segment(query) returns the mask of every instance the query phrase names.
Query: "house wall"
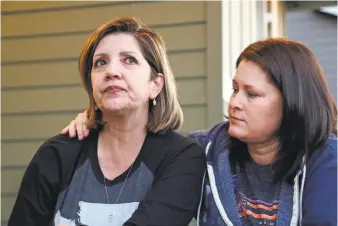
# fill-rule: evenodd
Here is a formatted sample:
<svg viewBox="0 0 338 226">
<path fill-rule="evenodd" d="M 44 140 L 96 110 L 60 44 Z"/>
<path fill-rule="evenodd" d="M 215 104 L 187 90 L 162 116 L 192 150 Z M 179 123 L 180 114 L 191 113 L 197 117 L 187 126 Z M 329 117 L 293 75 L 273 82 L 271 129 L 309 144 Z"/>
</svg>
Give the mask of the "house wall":
<svg viewBox="0 0 338 226">
<path fill-rule="evenodd" d="M 286 13 L 286 36 L 291 39 L 299 41 L 309 47 L 316 55 L 324 71 L 329 84 L 330 89 L 337 103 L 337 17 L 309 10 L 300 10 L 298 11 L 291 11 Z"/>
</svg>

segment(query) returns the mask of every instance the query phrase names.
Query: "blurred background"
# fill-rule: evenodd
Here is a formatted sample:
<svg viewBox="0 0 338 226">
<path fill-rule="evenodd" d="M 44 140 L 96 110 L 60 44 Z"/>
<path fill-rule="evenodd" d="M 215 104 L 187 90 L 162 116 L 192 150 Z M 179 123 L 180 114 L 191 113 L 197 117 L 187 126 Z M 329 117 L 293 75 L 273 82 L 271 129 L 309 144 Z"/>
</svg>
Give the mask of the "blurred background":
<svg viewBox="0 0 338 226">
<path fill-rule="evenodd" d="M 232 1 L 174 1 L 150 1 L 146 2 L 136 1 L 41 1 L 31 2 L 1 1 L 1 8 L 1 102 L 2 129 L 1 146 L 1 225 L 5 226 L 12 208 L 22 176 L 27 165 L 40 144 L 48 138 L 59 133 L 66 124 L 87 107 L 87 96 L 81 85 L 77 69 L 77 58 L 88 35 L 101 24 L 118 16 L 135 16 L 162 35 L 166 43 L 170 62 L 176 77 L 180 100 L 185 116 L 185 122 L 180 132 L 186 135 L 189 131 L 205 129 L 224 119 L 231 90 L 231 80 L 235 70 L 235 62 L 240 52 L 251 42 L 268 37 L 285 37 L 299 41 L 311 48 L 318 57 L 328 79 L 331 91 L 337 102 L 337 1 Z"/>
</svg>

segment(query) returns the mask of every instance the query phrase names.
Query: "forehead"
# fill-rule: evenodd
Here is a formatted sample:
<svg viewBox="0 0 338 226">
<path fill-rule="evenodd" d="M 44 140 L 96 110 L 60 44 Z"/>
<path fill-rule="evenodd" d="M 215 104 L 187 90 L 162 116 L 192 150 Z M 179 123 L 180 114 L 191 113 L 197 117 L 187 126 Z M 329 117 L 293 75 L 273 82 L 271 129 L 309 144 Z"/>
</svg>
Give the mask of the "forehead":
<svg viewBox="0 0 338 226">
<path fill-rule="evenodd" d="M 259 66 L 255 63 L 250 61 L 242 60 L 237 69 L 234 79 L 235 82 L 254 86 L 257 86 L 272 85 L 266 72 Z"/>
<path fill-rule="evenodd" d="M 142 55 L 140 47 L 136 39 L 136 38 L 129 34 L 117 33 L 113 34 L 109 34 L 104 37 L 99 43 L 96 49 L 95 48 L 95 53 L 102 52 L 107 52 L 112 53 L 117 52 L 128 51 L 138 53 Z"/>
</svg>

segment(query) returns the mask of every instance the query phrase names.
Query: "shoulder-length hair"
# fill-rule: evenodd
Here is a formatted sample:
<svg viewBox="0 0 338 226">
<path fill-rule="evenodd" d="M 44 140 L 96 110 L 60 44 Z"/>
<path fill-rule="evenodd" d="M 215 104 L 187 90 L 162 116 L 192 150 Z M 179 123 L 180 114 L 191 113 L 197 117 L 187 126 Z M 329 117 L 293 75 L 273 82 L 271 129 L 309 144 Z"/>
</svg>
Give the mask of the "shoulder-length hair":
<svg viewBox="0 0 338 226">
<path fill-rule="evenodd" d="M 275 179 L 280 181 L 284 179 L 291 183 L 302 162 L 303 157 L 307 159 L 316 151 L 322 149 L 331 133 L 337 135 L 337 111 L 336 104 L 330 92 L 322 69 L 317 59 L 312 51 L 301 43 L 281 38 L 270 38 L 250 44 L 239 56 L 236 63 L 236 68 L 244 60 L 254 62 L 266 72 L 271 82 L 280 90 L 283 100 L 283 115 L 280 127 L 278 133 L 280 144 L 276 160 L 274 164 L 275 170 Z M 243 162 L 249 158 L 245 143 L 231 137 L 231 146 L 230 155 L 233 160 Z"/>
<path fill-rule="evenodd" d="M 81 52 L 78 62 L 78 67 L 81 79 L 89 98 L 88 119 L 88 128 L 94 128 L 103 124 L 102 119 L 102 113 L 99 109 L 95 111 L 95 104 L 91 80 L 92 60 L 94 52 L 98 44 L 106 35 L 114 33 L 123 33 L 132 35 L 137 41 L 146 60 L 151 68 L 151 79 L 154 79 L 160 73 L 164 75 L 164 86 L 160 93 L 156 99 L 157 104 L 153 105 L 149 103 L 149 118 L 147 126 L 148 130 L 152 132 L 164 132 L 168 130 L 175 130 L 180 128 L 183 122 L 183 115 L 181 107 L 178 100 L 177 90 L 174 76 L 171 69 L 167 55 L 165 44 L 161 36 L 134 18 L 126 17 L 119 17 L 104 24 L 98 28 L 90 35 Z"/>
</svg>

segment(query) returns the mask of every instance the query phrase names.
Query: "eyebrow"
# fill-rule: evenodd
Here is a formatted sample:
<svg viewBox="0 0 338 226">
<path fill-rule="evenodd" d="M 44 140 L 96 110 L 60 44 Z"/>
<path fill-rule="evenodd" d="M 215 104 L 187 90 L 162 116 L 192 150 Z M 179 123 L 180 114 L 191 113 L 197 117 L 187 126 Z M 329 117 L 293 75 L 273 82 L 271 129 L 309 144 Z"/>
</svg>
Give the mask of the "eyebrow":
<svg viewBox="0 0 338 226">
<path fill-rule="evenodd" d="M 138 56 L 139 54 L 135 52 L 131 51 L 123 51 L 119 52 L 119 55 L 129 55 L 131 54 L 136 55 Z M 104 52 L 100 52 L 102 53 L 98 53 L 93 56 L 94 57 L 103 56 L 107 56 L 108 54 Z"/>
<path fill-rule="evenodd" d="M 255 89 L 255 87 L 251 85 L 246 84 L 242 85 L 247 89 Z M 231 81 L 236 84 L 238 84 L 238 82 L 234 79 Z"/>
<path fill-rule="evenodd" d="M 140 55 L 138 53 L 131 51 L 121 51 L 120 54 L 123 55 L 127 55 L 131 54 Z"/>
<path fill-rule="evenodd" d="M 99 54 L 95 54 L 93 57 L 103 56 L 107 56 L 107 54 L 105 53 L 97 53 Z"/>
</svg>

